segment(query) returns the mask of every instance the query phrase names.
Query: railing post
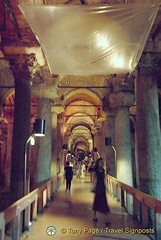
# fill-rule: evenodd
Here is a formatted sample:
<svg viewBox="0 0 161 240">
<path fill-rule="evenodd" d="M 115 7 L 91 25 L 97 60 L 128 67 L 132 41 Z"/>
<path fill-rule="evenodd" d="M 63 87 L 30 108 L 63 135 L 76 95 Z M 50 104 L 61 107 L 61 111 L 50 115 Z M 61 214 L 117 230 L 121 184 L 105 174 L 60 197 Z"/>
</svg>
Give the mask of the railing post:
<svg viewBox="0 0 161 240">
<path fill-rule="evenodd" d="M 124 195 L 124 191 L 121 187 L 121 206 L 124 207 L 125 207 L 125 202 Z"/>
<path fill-rule="evenodd" d="M 105 183 L 107 191 L 109 192 L 109 189 L 108 178 L 109 177 L 105 176 Z"/>
<path fill-rule="evenodd" d="M 12 235 L 13 233 L 12 238 L 14 240 L 19 240 L 20 236 L 20 228 L 21 224 L 20 215 L 21 214 L 20 207 L 17 207 L 17 211 L 16 216 L 13 220 L 13 231 Z"/>
<path fill-rule="evenodd" d="M 161 236 L 161 213 L 155 213 L 156 223 L 155 236 L 155 240 L 160 240 Z"/>
<path fill-rule="evenodd" d="M 47 206 L 47 188 L 45 188 L 42 195 L 43 195 L 43 208 Z"/>
<path fill-rule="evenodd" d="M 25 211 L 24 215 L 25 213 L 24 220 L 24 230 L 29 230 L 30 224 L 29 226 L 30 221 L 30 217 L 31 211 L 30 213 L 31 207 L 31 203 L 29 199 L 29 204 L 27 208 L 26 207 L 24 213 Z"/>
<path fill-rule="evenodd" d="M 43 211 L 43 197 L 42 193 L 38 195 L 38 213 L 42 213 Z"/>
<path fill-rule="evenodd" d="M 141 220 L 143 227 L 147 228 L 148 226 L 148 207 L 145 205 L 144 204 L 142 200 L 141 207 L 141 215 L 142 219 Z"/>
<path fill-rule="evenodd" d="M 106 180 L 108 181 L 106 181 L 107 185 L 108 192 L 111 196 L 111 185 L 109 177 L 107 176 Z"/>
<path fill-rule="evenodd" d="M 110 181 L 110 193 L 113 197 L 113 184 L 111 180 Z"/>
<path fill-rule="evenodd" d="M 51 200 L 51 181 L 47 182 L 47 204 L 49 204 Z"/>
<path fill-rule="evenodd" d="M 117 183 L 116 185 L 116 194 L 117 202 L 120 202 L 121 200 L 121 189 L 118 185 Z"/>
<path fill-rule="evenodd" d="M 133 198 L 133 218 L 137 220 L 138 220 L 138 201 L 135 197 L 134 195 Z"/>
<path fill-rule="evenodd" d="M 116 186 L 114 182 L 113 185 L 113 195 L 116 199 Z"/>
<path fill-rule="evenodd" d="M 50 189 L 51 193 L 51 198 L 53 196 L 54 192 L 54 179 L 52 177 Z"/>
<path fill-rule="evenodd" d="M 0 213 L 0 239 L 4 240 L 5 228 L 5 224 L 4 213 L 2 213 L 4 212 Z"/>
<path fill-rule="evenodd" d="M 53 195 L 54 195 L 58 188 L 58 181 L 57 177 L 54 177 L 53 182 Z"/>
<path fill-rule="evenodd" d="M 56 178 L 54 176 L 53 183 L 53 196 L 55 194 L 57 182 L 56 183 Z"/>
<path fill-rule="evenodd" d="M 115 187 L 115 191 L 116 199 L 118 202 L 118 187 L 116 182 Z"/>
<path fill-rule="evenodd" d="M 127 211 L 129 214 L 133 214 L 133 200 L 132 195 L 127 192 L 126 193 L 126 207 Z"/>
<path fill-rule="evenodd" d="M 32 216 L 32 220 L 36 220 L 37 218 L 38 202 L 38 196 L 36 193 L 36 197 L 34 202 L 33 203 L 33 209 Z"/>
</svg>

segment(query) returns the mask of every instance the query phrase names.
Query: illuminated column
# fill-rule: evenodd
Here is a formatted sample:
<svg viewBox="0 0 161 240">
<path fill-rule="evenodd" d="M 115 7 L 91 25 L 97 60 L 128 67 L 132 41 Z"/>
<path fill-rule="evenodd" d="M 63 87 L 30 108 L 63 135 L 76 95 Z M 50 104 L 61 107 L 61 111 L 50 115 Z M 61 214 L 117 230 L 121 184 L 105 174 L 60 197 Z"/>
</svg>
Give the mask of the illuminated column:
<svg viewBox="0 0 161 240">
<path fill-rule="evenodd" d="M 161 193 L 160 189 L 161 183 L 161 160 L 160 162 L 161 154 L 161 148 L 160 129 L 159 114 L 158 97 L 157 78 L 159 79 L 161 77 L 154 74 L 154 68 L 145 63 L 149 60 L 149 55 L 144 55 L 145 60 L 144 64 L 141 62 L 142 65 L 138 68 L 138 76 L 136 80 L 136 141 L 137 149 L 136 153 L 138 162 L 139 176 L 139 184 L 138 188 L 142 191 L 152 196 L 161 200 Z M 157 69 L 155 67 L 155 72 Z M 160 75 L 160 70 L 158 74 Z"/>
<path fill-rule="evenodd" d="M 99 154 L 95 153 L 94 154 L 94 158 L 95 162 L 97 160 L 99 156 L 103 158 L 103 154 L 101 153 L 103 153 L 102 149 L 104 144 L 103 135 L 101 126 L 100 124 L 100 129 L 97 129 L 97 131 L 95 135 L 94 136 L 94 147 L 98 149 L 97 150 Z"/>
<path fill-rule="evenodd" d="M 42 84 L 43 85 L 36 86 L 32 85 L 32 91 L 34 95 L 38 98 L 38 103 L 37 118 L 45 119 L 45 137 L 37 139 L 37 157 L 36 170 L 34 178 L 34 184 L 35 186 L 41 182 L 46 181 L 44 180 L 50 179 L 51 175 L 51 171 L 52 151 L 52 120 L 51 107 L 52 99 L 56 97 L 57 97 L 57 92 L 55 86 Z"/>
<path fill-rule="evenodd" d="M 107 155 L 108 151 L 107 146 L 105 144 L 105 139 L 107 135 L 107 128 L 106 121 L 102 121 L 102 125 L 101 123 L 102 127 L 100 129 L 99 134 L 100 132 L 98 142 L 100 144 L 97 144 L 98 150 L 98 151 L 103 159 L 104 159 L 104 168 L 107 174 L 107 168 L 110 164 L 110 160 Z"/>
<path fill-rule="evenodd" d="M 115 87 L 114 85 L 114 90 L 109 96 L 110 108 L 114 108 L 115 124 L 115 137 L 116 159 L 116 163 L 117 179 L 124 183 L 128 185 L 133 186 L 132 165 L 131 147 L 130 130 L 130 128 L 129 107 L 133 104 L 134 100 L 133 88 L 131 90 L 128 86 L 124 85 L 116 85 Z"/>
<path fill-rule="evenodd" d="M 88 139 L 89 148 L 89 152 L 92 152 L 93 148 L 93 141 L 91 137 L 90 139 Z"/>
<path fill-rule="evenodd" d="M 61 136 L 59 136 L 58 125 L 57 119 L 57 115 L 62 112 L 64 110 L 62 106 L 58 106 L 54 105 L 56 106 L 52 106 L 52 154 L 51 171 L 51 177 L 52 177 L 56 176 L 60 169 L 61 162 L 60 164 L 61 159 L 59 159 L 59 154 L 61 150 Z"/>
<path fill-rule="evenodd" d="M 53 108 L 55 107 L 52 107 L 52 155 L 51 170 L 51 177 L 53 177 L 57 175 L 57 156 L 58 158 L 57 153 L 57 142 L 58 144 L 57 139 L 57 114 L 58 113 L 54 112 Z"/>
<path fill-rule="evenodd" d="M 51 159 L 51 149 L 52 151 L 51 142 L 51 99 L 47 98 L 38 98 L 38 109 L 37 118 L 45 119 L 45 137 L 37 139 L 38 144 L 38 155 L 36 171 L 36 176 L 35 174 L 36 179 L 36 183 L 39 183 L 44 181 L 48 179 L 50 179 Z"/>
<path fill-rule="evenodd" d="M 114 114 L 111 112 L 109 111 L 107 112 L 106 123 L 107 128 L 106 133 L 106 137 L 110 137 L 111 139 L 111 144 L 113 145 L 106 145 L 106 159 L 107 163 L 110 163 L 110 167 L 111 169 L 109 173 L 111 175 L 115 177 L 116 177 L 116 161 L 115 144 L 115 140 L 114 121 L 115 123 Z"/>
</svg>

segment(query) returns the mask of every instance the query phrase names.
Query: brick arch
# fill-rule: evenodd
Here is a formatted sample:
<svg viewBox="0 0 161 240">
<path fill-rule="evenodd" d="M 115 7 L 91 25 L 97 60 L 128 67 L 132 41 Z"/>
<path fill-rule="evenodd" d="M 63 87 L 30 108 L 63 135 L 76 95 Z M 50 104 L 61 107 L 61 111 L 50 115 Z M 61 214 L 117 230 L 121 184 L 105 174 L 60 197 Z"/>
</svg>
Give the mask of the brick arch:
<svg viewBox="0 0 161 240">
<path fill-rule="evenodd" d="M 78 149 L 79 149 L 81 144 L 82 151 L 83 149 L 86 153 L 88 150 L 88 144 L 87 139 L 83 136 L 79 137 L 77 137 L 73 139 L 71 146 L 73 151 L 75 152 L 77 148 Z"/>
<path fill-rule="evenodd" d="M 93 130 L 95 120 L 90 116 L 86 114 L 87 115 L 82 118 L 81 115 L 79 116 L 80 113 L 76 113 L 76 114 L 70 116 L 67 121 L 66 124 L 66 126 L 69 132 L 72 133 L 72 132 L 76 127 L 81 126 L 85 127 L 91 131 L 92 133 L 92 128 Z M 80 117 L 77 117 L 78 116 Z"/>
<path fill-rule="evenodd" d="M 84 113 L 86 115 L 91 116 L 92 119 L 95 119 L 98 115 L 98 111 L 97 107 L 93 106 L 91 106 L 91 103 L 83 100 L 84 101 L 75 101 L 73 102 L 65 108 L 64 113 L 64 117 L 65 115 L 67 120 L 68 119 L 70 115 L 71 116 L 75 115 L 79 113 L 82 114 Z"/>
<path fill-rule="evenodd" d="M 65 105 L 68 105 L 75 101 L 83 100 L 89 102 L 94 105 L 98 105 L 102 106 L 102 102 L 98 95 L 97 95 L 93 92 L 87 89 L 83 89 L 85 88 L 81 89 L 77 89 L 73 91 L 69 92 L 67 95 L 66 94 L 64 99 L 65 101 Z"/>
<path fill-rule="evenodd" d="M 71 115 L 66 122 L 67 126 L 69 124 L 70 125 L 71 124 L 75 125 L 81 123 L 85 123 L 91 126 L 92 125 L 94 125 L 94 121 L 93 118 L 91 118 L 87 113 L 85 117 L 84 115 L 84 118 L 79 117 L 81 118 L 76 118 L 76 116 L 78 116 L 80 114 L 85 114 L 83 113 L 76 113 L 72 115 Z M 75 119 L 74 117 L 75 115 Z"/>
<path fill-rule="evenodd" d="M 4 104 L 5 104 L 6 100 L 13 95 L 14 95 L 15 90 L 13 89 L 15 88 L 10 88 L 12 89 L 9 89 L 4 92 L 2 97 L 1 98 L 1 103 Z"/>
<path fill-rule="evenodd" d="M 84 122 L 85 123 L 81 122 L 79 123 L 78 123 L 74 125 L 71 127 L 71 131 L 73 131 L 76 127 L 81 126 L 86 127 L 90 132 L 91 130 L 91 126 L 88 124 Z"/>
<path fill-rule="evenodd" d="M 76 149 L 80 149 L 80 148 L 86 152 L 87 152 L 88 148 L 88 144 L 84 141 L 75 141 L 77 142 L 73 143 L 73 150 L 76 151 Z"/>
<path fill-rule="evenodd" d="M 75 146 L 75 144 L 78 144 L 76 143 L 83 139 L 83 141 L 86 143 L 87 149 L 89 146 L 88 140 L 92 138 L 91 130 L 89 125 L 87 124 L 81 124 L 80 122 L 80 124 L 73 126 L 73 128 L 70 135 L 68 144 L 69 143 L 71 147 Z M 81 128 L 83 129 L 80 129 Z"/>
<path fill-rule="evenodd" d="M 15 96 L 15 92 L 12 88 L 12 90 L 7 91 L 3 98 L 3 103 L 4 109 L 3 107 L 4 115 L 8 116 L 5 114 L 11 115 L 9 116 L 13 118 L 14 114 L 14 106 Z M 35 117 L 35 116 L 37 112 L 37 99 L 32 93 L 31 96 L 31 117 Z"/>
</svg>

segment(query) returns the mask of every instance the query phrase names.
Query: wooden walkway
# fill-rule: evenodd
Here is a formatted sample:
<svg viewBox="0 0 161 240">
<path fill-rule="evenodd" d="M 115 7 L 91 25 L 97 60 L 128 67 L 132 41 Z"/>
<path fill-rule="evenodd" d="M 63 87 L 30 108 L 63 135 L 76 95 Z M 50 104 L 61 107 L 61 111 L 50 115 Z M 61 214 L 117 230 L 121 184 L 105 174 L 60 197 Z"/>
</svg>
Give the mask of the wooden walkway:
<svg viewBox="0 0 161 240">
<path fill-rule="evenodd" d="M 98 214 L 98 222 L 95 224 L 93 221 L 93 214 L 92 210 L 93 194 L 90 190 L 91 188 L 91 184 L 89 181 L 89 176 L 86 176 L 85 179 L 73 179 L 71 193 L 65 191 L 65 183 L 61 186 L 56 196 L 53 200 L 49 207 L 46 209 L 42 215 L 39 215 L 37 221 L 32 224 L 30 231 L 25 234 L 20 240 L 37 240 L 35 239 L 44 240 L 52 239 L 61 240 L 102 240 L 106 239 L 113 240 L 122 240 L 126 239 L 131 240 L 145 240 L 154 239 L 141 232 L 145 233 L 145 229 L 142 229 L 142 226 L 138 222 L 133 220 L 132 216 L 128 215 L 125 211 L 111 196 L 107 195 L 108 200 L 111 211 L 109 215 L 109 220 L 111 223 L 110 227 L 105 226 L 105 219 L 102 214 Z M 11 239 L 8 237 L 6 237 L 6 240 Z M 140 234 L 139 234 L 136 233 L 140 231 Z"/>
</svg>

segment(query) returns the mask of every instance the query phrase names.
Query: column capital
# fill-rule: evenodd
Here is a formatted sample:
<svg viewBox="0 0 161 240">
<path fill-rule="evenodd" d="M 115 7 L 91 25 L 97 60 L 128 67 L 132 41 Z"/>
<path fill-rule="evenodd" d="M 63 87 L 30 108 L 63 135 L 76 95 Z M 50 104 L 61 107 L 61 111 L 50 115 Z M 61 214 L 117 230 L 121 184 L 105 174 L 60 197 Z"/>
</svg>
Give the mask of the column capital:
<svg viewBox="0 0 161 240">
<path fill-rule="evenodd" d="M 59 114 L 63 112 L 64 111 L 64 107 L 61 105 L 54 105 L 51 107 L 51 111 L 54 115 L 54 113 Z"/>
<path fill-rule="evenodd" d="M 114 89 L 114 90 L 109 96 L 109 106 L 110 108 L 125 107 L 131 107 L 133 105 L 135 97 L 134 99 L 134 92 L 132 90 L 128 89 L 128 86 L 125 86 L 121 85 L 116 88 L 118 89 Z"/>
<path fill-rule="evenodd" d="M 12 56 L 11 60 L 10 61 L 11 68 L 13 72 L 15 79 L 17 79 L 21 80 L 23 75 L 27 76 L 27 78 L 29 78 L 33 77 L 36 72 L 38 71 L 40 66 L 39 65 L 36 59 L 35 54 L 31 53 L 33 54 L 24 54 L 16 55 Z"/>
<path fill-rule="evenodd" d="M 153 77 L 158 78 L 160 79 L 161 75 L 161 59 L 160 54 L 159 52 L 153 53 L 149 52 L 145 52 L 143 53 L 138 66 L 137 68 L 138 72 L 138 76 L 149 76 Z"/>
<path fill-rule="evenodd" d="M 107 122 L 107 118 L 108 119 L 112 118 L 111 119 L 113 118 L 113 120 L 115 116 L 114 111 L 110 113 L 110 112 L 107 113 L 106 120 Z"/>
<path fill-rule="evenodd" d="M 110 117 L 114 117 L 114 112 L 112 108 L 107 108 L 109 109 L 105 111 L 106 115 L 106 118 Z"/>
<path fill-rule="evenodd" d="M 138 66 L 138 77 L 141 76 L 139 77 L 145 76 L 146 78 L 149 77 L 156 79 L 160 79 L 161 77 L 161 66 L 156 66 L 158 65 L 154 66 L 149 66 L 142 65 Z"/>
<path fill-rule="evenodd" d="M 34 95 L 38 98 L 44 98 L 53 99 L 58 97 L 57 87 L 55 85 L 51 84 L 40 84 L 38 85 L 32 85 L 31 90 Z"/>
<path fill-rule="evenodd" d="M 121 74 L 112 74 L 109 79 L 109 81 L 112 85 L 112 87 L 124 85 L 126 86 L 133 87 L 134 83 L 134 80 L 136 76 L 135 77 L 136 73 L 134 71 L 133 73 Z"/>
</svg>

